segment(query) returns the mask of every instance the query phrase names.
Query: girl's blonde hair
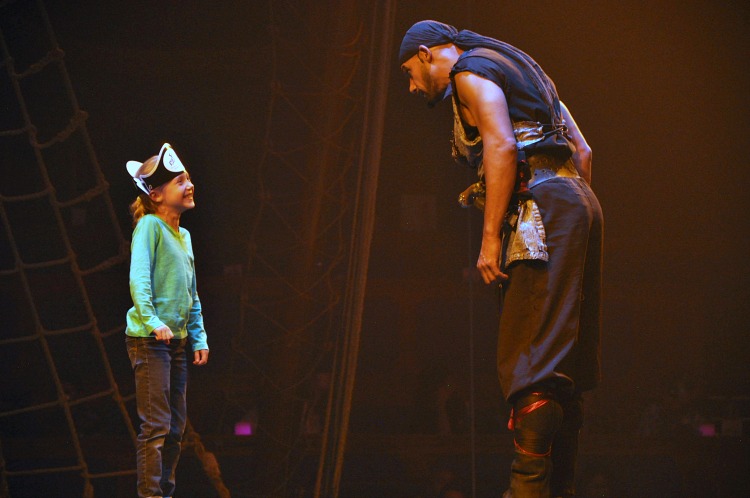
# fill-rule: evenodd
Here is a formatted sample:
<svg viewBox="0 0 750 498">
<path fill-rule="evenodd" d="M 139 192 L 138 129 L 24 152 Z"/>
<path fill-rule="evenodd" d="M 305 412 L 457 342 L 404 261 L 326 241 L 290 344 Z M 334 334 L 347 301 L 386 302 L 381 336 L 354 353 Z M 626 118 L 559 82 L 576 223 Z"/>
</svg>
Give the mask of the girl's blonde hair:
<svg viewBox="0 0 750 498">
<path fill-rule="evenodd" d="M 133 227 L 135 227 L 140 219 L 147 214 L 155 214 L 158 206 L 147 193 L 143 192 L 129 205 L 129 211 L 133 219 Z M 158 159 L 158 156 L 153 156 L 144 162 L 138 170 L 136 176 L 153 171 L 155 164 Z"/>
</svg>

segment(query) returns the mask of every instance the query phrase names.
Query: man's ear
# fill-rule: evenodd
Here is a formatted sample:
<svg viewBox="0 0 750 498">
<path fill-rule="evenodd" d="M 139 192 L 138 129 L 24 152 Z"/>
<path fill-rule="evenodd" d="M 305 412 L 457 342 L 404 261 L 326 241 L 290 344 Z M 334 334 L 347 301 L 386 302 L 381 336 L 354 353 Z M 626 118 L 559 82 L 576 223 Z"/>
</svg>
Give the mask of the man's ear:
<svg viewBox="0 0 750 498">
<path fill-rule="evenodd" d="M 432 63 L 433 55 L 431 51 L 428 47 L 424 45 L 420 45 L 418 49 L 418 59 L 422 62 Z"/>
</svg>

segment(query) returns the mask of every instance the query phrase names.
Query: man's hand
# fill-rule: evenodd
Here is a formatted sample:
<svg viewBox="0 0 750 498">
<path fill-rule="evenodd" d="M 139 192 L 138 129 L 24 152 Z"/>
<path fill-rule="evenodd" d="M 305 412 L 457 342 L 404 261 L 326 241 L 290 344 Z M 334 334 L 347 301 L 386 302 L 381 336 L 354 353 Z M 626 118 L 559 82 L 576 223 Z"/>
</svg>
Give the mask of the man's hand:
<svg viewBox="0 0 750 498">
<path fill-rule="evenodd" d="M 506 281 L 509 277 L 500 270 L 501 238 L 485 235 L 482 240 L 482 244 L 477 264 L 477 268 L 480 272 L 485 283 L 490 284 L 497 281 Z"/>
<path fill-rule="evenodd" d="M 155 328 L 152 333 L 154 334 L 157 340 L 162 341 L 166 344 L 170 344 L 170 339 L 174 337 L 174 335 L 169 327 L 165 325 Z"/>
<path fill-rule="evenodd" d="M 207 364 L 209 354 L 209 350 L 205 349 L 201 350 L 194 351 L 194 360 L 193 364 L 199 366 Z"/>
</svg>

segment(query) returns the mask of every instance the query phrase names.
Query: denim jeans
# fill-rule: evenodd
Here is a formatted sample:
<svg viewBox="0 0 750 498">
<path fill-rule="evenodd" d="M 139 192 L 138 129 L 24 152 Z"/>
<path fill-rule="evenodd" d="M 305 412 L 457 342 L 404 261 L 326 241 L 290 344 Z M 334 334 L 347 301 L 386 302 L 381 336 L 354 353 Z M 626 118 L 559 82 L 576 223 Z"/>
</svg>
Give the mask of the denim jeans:
<svg viewBox="0 0 750 498">
<path fill-rule="evenodd" d="M 180 454 L 182 439 L 186 424 L 186 396 L 187 372 L 186 339 L 174 339 L 168 344 L 150 337 L 144 338 L 126 337 L 127 350 L 135 375 L 137 409 L 141 424 L 137 442 L 137 488 L 139 497 L 172 497 L 175 486 L 175 472 Z"/>
</svg>

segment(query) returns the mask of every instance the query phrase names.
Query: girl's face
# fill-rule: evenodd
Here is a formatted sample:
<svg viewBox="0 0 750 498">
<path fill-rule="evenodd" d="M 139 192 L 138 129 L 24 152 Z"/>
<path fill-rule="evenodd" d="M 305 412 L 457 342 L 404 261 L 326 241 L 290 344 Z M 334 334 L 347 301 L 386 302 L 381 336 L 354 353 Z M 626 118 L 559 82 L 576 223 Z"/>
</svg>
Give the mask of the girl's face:
<svg viewBox="0 0 750 498">
<path fill-rule="evenodd" d="M 169 182 L 151 192 L 152 199 L 162 207 L 181 213 L 187 210 L 195 207 L 194 196 L 194 186 L 190 179 L 189 173 L 185 172 L 176 177 Z"/>
</svg>

